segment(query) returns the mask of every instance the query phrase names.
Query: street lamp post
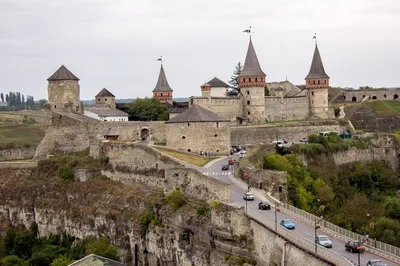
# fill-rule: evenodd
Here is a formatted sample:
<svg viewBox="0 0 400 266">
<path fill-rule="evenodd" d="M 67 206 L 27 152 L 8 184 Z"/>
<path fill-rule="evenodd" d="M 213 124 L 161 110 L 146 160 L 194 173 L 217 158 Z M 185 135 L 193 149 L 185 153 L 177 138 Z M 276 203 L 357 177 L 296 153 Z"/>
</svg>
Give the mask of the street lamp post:
<svg viewBox="0 0 400 266">
<path fill-rule="evenodd" d="M 370 220 L 370 216 L 371 216 L 368 210 L 367 209 L 367 213 L 366 213 L 368 220 L 368 227 L 371 228 L 371 226 L 373 230 L 374 244 L 375 249 L 376 247 L 376 225 L 373 221 L 371 224 Z"/>
<path fill-rule="evenodd" d="M 279 208 L 278 210 L 279 203 L 275 201 L 275 232 L 277 232 L 277 211 L 279 211 Z"/>
<path fill-rule="evenodd" d="M 317 230 L 318 228 L 319 230 L 320 226 L 321 225 L 317 224 L 323 220 L 323 216 L 318 217 L 320 218 L 316 218 L 314 226 L 314 233 L 315 249 L 315 253 L 317 253 L 317 244 L 318 246 L 317 239 Z"/>
</svg>

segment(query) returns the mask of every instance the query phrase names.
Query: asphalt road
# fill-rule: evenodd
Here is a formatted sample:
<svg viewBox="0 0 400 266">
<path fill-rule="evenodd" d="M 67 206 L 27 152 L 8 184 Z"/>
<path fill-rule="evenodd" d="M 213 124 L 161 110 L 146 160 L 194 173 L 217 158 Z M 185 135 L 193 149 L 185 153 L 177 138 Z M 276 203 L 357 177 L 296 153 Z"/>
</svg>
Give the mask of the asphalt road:
<svg viewBox="0 0 400 266">
<path fill-rule="evenodd" d="M 198 170 L 202 173 L 209 176 L 227 183 L 231 185 L 232 202 L 239 206 L 246 206 L 246 201 L 242 199 L 247 187 L 244 182 L 232 182 L 233 174 L 233 169 L 223 171 L 221 168 L 223 164 L 228 164 L 228 158 L 218 161 L 208 168 L 199 168 Z M 299 235 L 311 241 L 315 240 L 314 231 L 314 227 L 307 224 L 299 220 L 297 220 L 283 213 L 276 212 L 274 206 L 272 206 L 271 210 L 258 210 L 258 204 L 261 200 L 256 197 L 254 201 L 248 201 L 247 203 L 248 211 L 255 212 L 267 223 L 274 225 L 275 213 L 276 213 L 278 225 L 281 220 L 287 218 L 295 222 L 296 228 L 292 233 Z M 330 237 L 333 243 L 332 250 L 340 254 L 356 263 L 358 262 L 358 254 L 345 251 L 345 242 L 342 241 L 331 236 Z M 389 266 L 399 265 L 389 261 L 367 252 L 360 255 L 360 265 L 366 265 L 369 260 L 376 259 L 380 259 Z M 320 235 L 328 235 L 322 232 L 320 233 L 316 233 Z M 236 160 L 240 160 L 237 156 L 233 156 Z M 318 246 L 320 250 L 325 248 Z"/>
</svg>

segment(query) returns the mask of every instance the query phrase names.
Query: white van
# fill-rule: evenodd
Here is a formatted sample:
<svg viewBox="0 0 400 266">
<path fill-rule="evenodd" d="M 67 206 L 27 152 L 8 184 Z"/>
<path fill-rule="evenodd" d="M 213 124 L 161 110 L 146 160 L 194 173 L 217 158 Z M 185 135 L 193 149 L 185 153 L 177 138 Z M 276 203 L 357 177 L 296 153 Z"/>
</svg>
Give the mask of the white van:
<svg viewBox="0 0 400 266">
<path fill-rule="evenodd" d="M 322 131 L 318 133 L 320 135 L 325 137 L 329 135 L 330 133 L 334 133 L 335 134 L 338 136 L 340 135 L 340 132 L 338 131 Z"/>
</svg>

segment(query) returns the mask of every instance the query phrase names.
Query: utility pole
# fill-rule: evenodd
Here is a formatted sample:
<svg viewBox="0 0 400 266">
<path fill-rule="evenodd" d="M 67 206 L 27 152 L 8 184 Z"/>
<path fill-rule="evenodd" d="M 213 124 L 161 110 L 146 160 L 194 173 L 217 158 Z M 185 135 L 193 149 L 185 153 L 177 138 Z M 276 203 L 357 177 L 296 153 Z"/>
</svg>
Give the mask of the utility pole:
<svg viewBox="0 0 400 266">
<path fill-rule="evenodd" d="M 323 216 L 322 216 L 318 218 L 316 218 L 314 226 L 314 231 L 315 247 L 315 252 L 317 255 L 317 245 L 318 247 L 317 238 L 317 229 L 321 228 L 320 227 L 320 226 L 321 225 L 317 224 L 323 220 Z"/>
<path fill-rule="evenodd" d="M 278 208 L 277 207 L 279 206 L 278 202 L 275 201 L 275 231 L 277 234 L 277 214 Z"/>
</svg>

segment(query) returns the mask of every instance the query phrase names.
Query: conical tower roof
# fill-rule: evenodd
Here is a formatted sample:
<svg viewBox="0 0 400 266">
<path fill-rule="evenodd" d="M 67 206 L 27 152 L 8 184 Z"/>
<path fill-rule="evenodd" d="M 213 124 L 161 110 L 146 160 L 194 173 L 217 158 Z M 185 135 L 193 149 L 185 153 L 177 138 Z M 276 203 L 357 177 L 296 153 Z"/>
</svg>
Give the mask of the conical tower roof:
<svg viewBox="0 0 400 266">
<path fill-rule="evenodd" d="M 159 74 L 158 81 L 154 89 L 153 88 L 153 92 L 171 92 L 173 91 L 169 85 L 164 71 L 163 65 L 161 65 L 160 73 Z"/>
<path fill-rule="evenodd" d="M 243 69 L 240 74 L 239 76 L 266 76 L 266 75 L 262 70 L 259 63 L 255 50 L 252 43 L 252 42 L 251 38 L 250 40 L 246 57 Z"/>
<path fill-rule="evenodd" d="M 194 105 L 177 116 L 176 116 L 165 122 L 168 123 L 176 123 L 197 122 L 229 122 L 230 120 L 222 117 L 213 112 L 202 107 L 198 105 Z"/>
<path fill-rule="evenodd" d="M 317 44 L 316 43 L 314 53 L 310 70 L 308 74 L 305 79 L 329 79 L 329 77 L 325 72 L 324 68 L 320 54 Z"/>
<path fill-rule="evenodd" d="M 95 96 L 98 97 L 115 97 L 112 93 L 105 88 L 104 88 Z"/>
<path fill-rule="evenodd" d="M 54 73 L 54 74 L 47 79 L 48 81 L 63 80 L 79 80 L 79 78 L 78 78 L 63 65 Z"/>
</svg>

